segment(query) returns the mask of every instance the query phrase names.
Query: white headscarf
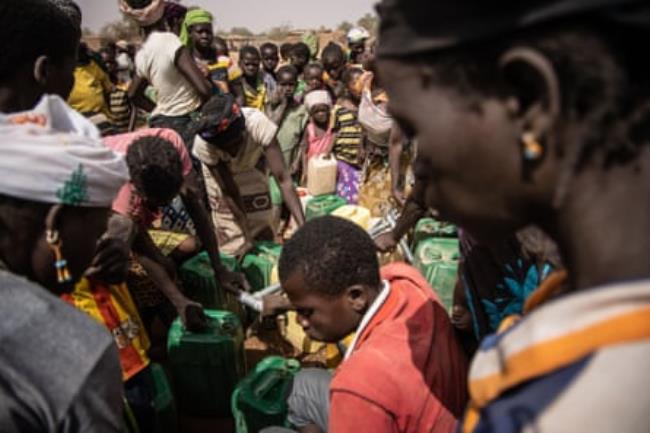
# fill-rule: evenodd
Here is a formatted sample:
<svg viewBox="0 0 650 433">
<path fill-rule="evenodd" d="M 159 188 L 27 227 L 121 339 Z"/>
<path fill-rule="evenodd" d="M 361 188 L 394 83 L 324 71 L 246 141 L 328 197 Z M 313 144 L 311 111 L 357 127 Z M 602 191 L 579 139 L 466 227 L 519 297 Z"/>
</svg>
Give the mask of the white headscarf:
<svg viewBox="0 0 650 433">
<path fill-rule="evenodd" d="M 305 95 L 304 103 L 309 112 L 314 106 L 321 105 L 326 105 L 330 107 L 333 105 L 331 96 L 328 91 L 322 90 L 315 90 L 310 92 Z"/>
<path fill-rule="evenodd" d="M 364 41 L 370 38 L 370 34 L 365 28 L 361 27 L 353 27 L 347 34 L 347 39 L 349 43 L 359 43 Z"/>
<path fill-rule="evenodd" d="M 121 186 L 129 179 L 127 167 L 123 157 L 106 148 L 99 139 L 91 136 L 97 131 L 89 121 L 79 117 L 57 96 L 45 96 L 33 110 L 8 115 L 0 114 L 0 194 L 36 202 L 88 207 L 109 207 Z"/>
</svg>

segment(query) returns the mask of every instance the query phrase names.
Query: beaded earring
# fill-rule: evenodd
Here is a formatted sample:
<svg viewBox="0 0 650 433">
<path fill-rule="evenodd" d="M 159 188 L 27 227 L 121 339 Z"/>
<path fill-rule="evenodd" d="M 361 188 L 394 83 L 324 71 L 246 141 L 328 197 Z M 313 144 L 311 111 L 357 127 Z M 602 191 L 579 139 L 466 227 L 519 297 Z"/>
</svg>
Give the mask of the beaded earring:
<svg viewBox="0 0 650 433">
<path fill-rule="evenodd" d="M 523 134 L 521 139 L 524 157 L 528 161 L 536 161 L 540 159 L 543 155 L 544 151 L 543 146 L 539 142 L 535 134 L 530 132 L 527 132 Z"/>
<path fill-rule="evenodd" d="M 71 282 L 72 278 L 67 266 L 67 260 L 63 258 L 61 250 L 62 242 L 57 230 L 47 230 L 46 235 L 46 240 L 55 257 L 55 266 L 57 273 L 57 280 L 59 284 L 67 284 Z"/>
</svg>

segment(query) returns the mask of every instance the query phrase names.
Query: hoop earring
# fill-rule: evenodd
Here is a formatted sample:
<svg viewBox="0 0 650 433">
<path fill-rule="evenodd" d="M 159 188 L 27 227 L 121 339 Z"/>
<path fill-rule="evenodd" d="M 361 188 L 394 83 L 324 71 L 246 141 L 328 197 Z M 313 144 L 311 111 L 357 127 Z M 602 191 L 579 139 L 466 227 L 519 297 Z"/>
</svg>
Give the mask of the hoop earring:
<svg viewBox="0 0 650 433">
<path fill-rule="evenodd" d="M 46 230 L 46 240 L 51 250 L 55 256 L 55 266 L 57 273 L 57 280 L 59 284 L 68 284 L 73 281 L 67 266 L 67 260 L 63 256 L 61 250 L 62 242 L 57 230 Z"/>
<path fill-rule="evenodd" d="M 523 152 L 524 159 L 527 161 L 537 161 L 543 156 L 544 152 L 544 148 L 539 142 L 537 138 L 533 132 L 527 132 L 522 135 L 521 141 Z"/>
</svg>

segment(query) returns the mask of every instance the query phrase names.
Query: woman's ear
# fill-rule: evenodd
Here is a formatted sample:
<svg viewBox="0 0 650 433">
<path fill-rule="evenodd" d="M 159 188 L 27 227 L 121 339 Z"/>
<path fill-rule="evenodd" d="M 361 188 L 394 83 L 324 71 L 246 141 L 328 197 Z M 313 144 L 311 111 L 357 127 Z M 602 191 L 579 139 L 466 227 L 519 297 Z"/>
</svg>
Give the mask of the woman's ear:
<svg viewBox="0 0 650 433">
<path fill-rule="evenodd" d="M 554 66 L 547 56 L 535 49 L 527 47 L 514 47 L 503 54 L 499 61 L 499 65 L 503 79 L 509 90 L 509 97 L 508 106 L 512 117 L 519 119 L 522 126 L 522 134 L 530 134 L 540 143 L 546 141 L 547 136 L 560 115 L 561 98 L 559 82 Z"/>
</svg>

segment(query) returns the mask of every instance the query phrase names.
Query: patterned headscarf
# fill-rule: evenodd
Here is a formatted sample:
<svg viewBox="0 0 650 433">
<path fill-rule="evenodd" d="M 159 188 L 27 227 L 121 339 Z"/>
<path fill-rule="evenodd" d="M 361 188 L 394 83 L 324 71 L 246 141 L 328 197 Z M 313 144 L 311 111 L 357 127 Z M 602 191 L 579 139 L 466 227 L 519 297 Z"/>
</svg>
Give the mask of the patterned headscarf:
<svg viewBox="0 0 650 433">
<path fill-rule="evenodd" d="M 204 106 L 201 113 L 201 117 L 197 123 L 197 128 L 200 137 L 209 143 L 218 146 L 222 144 L 230 143 L 240 136 L 245 131 L 245 118 L 233 95 L 229 94 L 213 96 Z"/>
<path fill-rule="evenodd" d="M 0 115 L 0 171 L 3 175 L 0 181 L 0 194 L 35 202 L 85 207 L 109 207 L 121 186 L 129 179 L 127 166 L 123 158 L 104 146 L 98 138 L 93 138 L 93 134 L 82 134 L 81 132 L 95 129 L 88 120 L 79 118 L 73 110 L 58 96 L 44 96 L 34 110 L 8 115 Z M 79 127 L 85 121 L 87 125 Z"/>
</svg>

